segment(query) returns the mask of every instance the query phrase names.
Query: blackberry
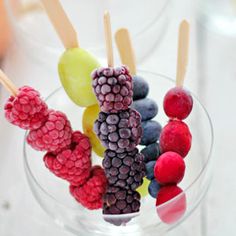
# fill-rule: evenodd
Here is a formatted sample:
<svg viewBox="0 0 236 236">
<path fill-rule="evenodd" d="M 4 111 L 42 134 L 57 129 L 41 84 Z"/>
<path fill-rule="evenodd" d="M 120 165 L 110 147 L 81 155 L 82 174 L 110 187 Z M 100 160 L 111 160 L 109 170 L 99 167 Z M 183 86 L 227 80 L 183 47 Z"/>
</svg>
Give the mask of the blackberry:
<svg viewBox="0 0 236 236">
<path fill-rule="evenodd" d="M 91 75 L 93 80 L 92 84 L 93 88 L 101 109 L 101 111 L 109 113 L 114 113 L 118 112 L 122 110 L 126 110 L 131 105 L 133 98 L 133 90 L 132 77 L 129 73 L 128 67 L 123 66 L 113 68 L 110 67 L 106 68 L 100 68 L 95 70 Z"/>
<path fill-rule="evenodd" d="M 112 215 L 125 214 L 134 213 L 139 211 L 140 207 L 140 195 L 137 191 L 127 190 L 122 188 L 109 185 L 107 188 L 106 192 L 103 197 L 103 214 L 107 215 L 108 214 Z"/>
<path fill-rule="evenodd" d="M 134 190 L 141 186 L 143 181 L 143 177 L 144 177 L 146 173 L 145 168 L 144 158 L 143 154 L 139 153 L 137 148 L 133 150 L 133 151 L 121 153 L 117 153 L 111 150 L 106 150 L 104 154 L 103 165 L 109 184 L 118 187 Z"/>
<path fill-rule="evenodd" d="M 107 148 L 118 153 L 122 153 L 126 151 L 130 151 L 134 149 L 139 144 L 142 135 L 141 118 L 140 114 L 136 111 L 132 109 L 129 109 L 121 112 L 108 114 L 100 111 L 98 119 L 94 122 L 94 130 L 97 135 L 101 141 L 102 144 Z"/>
</svg>

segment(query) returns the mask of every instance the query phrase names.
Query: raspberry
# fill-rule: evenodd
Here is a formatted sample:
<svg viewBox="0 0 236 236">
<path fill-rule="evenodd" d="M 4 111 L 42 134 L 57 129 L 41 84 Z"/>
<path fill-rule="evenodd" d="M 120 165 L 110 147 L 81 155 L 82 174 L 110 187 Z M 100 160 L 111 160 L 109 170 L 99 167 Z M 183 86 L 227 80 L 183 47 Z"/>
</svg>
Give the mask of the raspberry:
<svg viewBox="0 0 236 236">
<path fill-rule="evenodd" d="M 105 170 L 106 176 L 110 185 L 111 185 L 123 188 L 128 189 L 134 190 L 141 186 L 143 181 L 143 177 L 145 176 L 145 165 L 143 160 L 144 158 L 143 154 L 139 153 L 137 148 L 130 152 L 118 153 L 117 153 L 108 149 L 105 153 L 103 161 L 103 166 Z"/>
<path fill-rule="evenodd" d="M 9 98 L 4 108 L 5 110 L 5 116 L 8 121 L 13 124 L 23 129 L 38 129 L 47 120 L 48 114 L 48 108 L 46 104 L 40 97 L 40 96 L 39 92 L 30 87 L 26 86 L 19 88 L 19 92 L 16 97 L 12 96 Z"/>
<path fill-rule="evenodd" d="M 72 131 L 70 123 L 65 114 L 61 112 L 52 110 L 49 110 L 49 115 L 47 120 L 40 128 L 33 130 L 30 131 L 27 137 L 27 141 L 29 145 L 30 145 L 35 149 L 41 151 L 46 151 L 59 153 L 62 149 L 68 148 L 71 143 Z"/>
<path fill-rule="evenodd" d="M 139 144 L 142 135 L 141 118 L 140 114 L 136 111 L 132 109 L 127 110 L 118 112 L 119 113 L 113 113 L 109 114 L 102 112 L 99 113 L 99 116 L 94 125 L 94 130 L 97 135 L 105 147 L 118 153 L 122 153 L 126 151 L 130 151 L 134 149 Z"/>
<path fill-rule="evenodd" d="M 80 132 L 78 130 L 72 134 L 72 142 L 69 148 L 57 154 L 52 153 L 48 152 L 44 157 L 44 161 L 47 168 L 53 173 L 57 176 L 68 181 L 72 185 L 78 186 L 84 184 L 90 175 L 91 161 L 91 147 L 88 138 Z"/>
<path fill-rule="evenodd" d="M 163 128 L 161 133 L 160 136 L 160 145 L 161 153 L 163 153 L 169 151 L 177 152 L 179 154 L 184 158 L 188 153 L 191 147 L 192 136 L 188 127 L 185 123 L 181 121 L 173 120 L 174 121 L 169 121 L 169 123 Z"/>
<path fill-rule="evenodd" d="M 128 67 L 123 66 L 113 68 L 110 67 L 106 68 L 100 68 L 95 70 L 91 75 L 93 80 L 92 85 L 96 96 L 98 101 L 101 108 L 101 111 L 109 113 L 115 113 L 119 111 L 128 109 L 132 102 L 133 92 L 132 76 L 129 73 Z"/>
<path fill-rule="evenodd" d="M 104 171 L 100 166 L 94 166 L 91 170 L 90 177 L 87 181 L 83 186 L 77 186 L 70 185 L 70 192 L 75 199 L 85 207 L 92 210 L 102 208 L 102 196 L 105 194 L 107 182 Z"/>
<path fill-rule="evenodd" d="M 104 203 L 103 204 L 103 214 L 107 215 L 108 214 L 114 215 L 121 214 L 126 214 L 138 212 L 140 208 L 140 195 L 137 191 L 128 190 L 118 187 L 116 187 L 109 185 L 103 198 Z"/>
</svg>

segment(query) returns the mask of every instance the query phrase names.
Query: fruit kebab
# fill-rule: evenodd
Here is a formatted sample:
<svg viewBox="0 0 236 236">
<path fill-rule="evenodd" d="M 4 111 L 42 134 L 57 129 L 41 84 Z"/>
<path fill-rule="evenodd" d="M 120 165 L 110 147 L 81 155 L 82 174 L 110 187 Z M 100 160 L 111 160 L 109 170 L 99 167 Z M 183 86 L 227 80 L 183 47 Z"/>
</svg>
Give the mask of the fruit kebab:
<svg viewBox="0 0 236 236">
<path fill-rule="evenodd" d="M 137 75 L 135 55 L 129 32 L 126 28 L 121 28 L 116 32 L 115 37 L 116 43 L 122 63 L 128 66 L 133 77 L 133 83 L 134 91 L 133 98 L 134 102 L 132 103 L 131 107 L 136 110 L 141 114 L 142 119 L 142 123 L 143 133 L 140 144 L 145 146 L 140 153 L 144 154 L 144 160 L 146 164 L 147 175 L 142 186 L 141 185 L 137 191 L 141 194 L 142 198 L 148 194 L 148 188 L 150 194 L 153 189 L 149 187 L 151 184 L 150 181 L 154 180 L 153 169 L 155 162 L 160 154 L 158 141 L 160 134 L 162 128 L 159 122 L 153 120 L 158 113 L 158 107 L 157 102 L 147 97 L 149 90 L 149 85 L 141 76 Z M 159 186 L 155 183 L 151 186 L 156 186 L 156 191 L 158 190 Z M 151 172 L 153 174 L 148 174 Z"/>
<path fill-rule="evenodd" d="M 42 159 L 44 161 L 45 165 L 53 174 L 69 183 L 69 189 L 72 196 L 81 204 L 85 207 L 92 210 L 102 208 L 102 197 L 105 192 L 107 180 L 103 169 L 99 166 L 92 166 L 91 159 L 91 146 L 88 138 L 79 131 L 73 131 L 70 122 L 64 113 L 50 109 L 40 96 L 39 92 L 28 86 L 24 86 L 18 89 L 16 87 L 0 69 L 0 81 L 3 85 L 11 94 L 4 107 L 6 119 L 12 124 L 29 131 L 26 137 L 27 143 L 34 149 L 40 151 L 46 151 L 46 153 Z"/>
<path fill-rule="evenodd" d="M 132 78 L 127 67 L 123 66 L 114 67 L 113 56 L 110 16 L 108 12 L 105 12 L 104 17 L 105 43 L 107 51 L 108 67 L 103 67 L 95 70 L 92 74 L 94 92 L 98 100 L 101 111 L 94 125 L 95 132 L 103 144 L 106 148 L 105 155 L 103 161 L 103 165 L 108 182 L 108 187 L 104 196 L 103 211 L 104 215 L 118 215 L 138 212 L 140 208 L 140 196 L 136 189 L 142 184 L 142 180 L 145 174 L 145 166 L 143 160 L 143 156 L 136 147 L 140 142 L 142 133 L 141 122 L 141 117 L 139 113 L 130 107 L 132 101 L 133 91 Z M 105 216 L 105 220 L 109 221 L 114 224 L 119 225 L 127 222 L 132 218 L 110 220 Z"/>
<path fill-rule="evenodd" d="M 189 33 L 189 23 L 185 20 L 180 24 L 179 31 L 178 58 L 177 66 L 176 87 L 168 91 L 164 98 L 163 106 L 166 114 L 170 119 L 167 125 L 163 129 L 160 136 L 160 145 L 161 155 L 157 160 L 154 166 L 154 171 L 155 181 L 160 185 L 160 189 L 156 194 L 156 199 L 157 213 L 162 221 L 168 224 L 176 223 L 184 214 L 186 209 L 186 196 L 182 189 L 176 185 L 181 182 L 185 173 L 185 164 L 184 159 L 187 155 L 191 147 L 192 136 L 188 127 L 182 120 L 188 117 L 192 109 L 193 104 L 193 100 L 189 92 L 183 88 L 183 83 L 185 75 L 188 59 Z M 180 194 L 181 194 L 178 198 L 174 199 L 170 204 L 167 204 L 163 207 L 157 207 Z"/>
<path fill-rule="evenodd" d="M 92 90 L 91 82 L 92 82 L 90 74 L 96 68 L 100 67 L 99 63 L 94 56 L 93 56 L 88 52 L 80 47 L 75 30 L 72 25 L 68 18 L 59 1 L 60 0 L 41 0 L 42 3 L 57 33 L 65 48 L 65 51 L 60 58 L 58 66 L 58 70 L 61 82 L 66 92 L 73 102 L 82 107 L 87 107 L 93 105 L 97 103 L 96 98 Z"/>
</svg>

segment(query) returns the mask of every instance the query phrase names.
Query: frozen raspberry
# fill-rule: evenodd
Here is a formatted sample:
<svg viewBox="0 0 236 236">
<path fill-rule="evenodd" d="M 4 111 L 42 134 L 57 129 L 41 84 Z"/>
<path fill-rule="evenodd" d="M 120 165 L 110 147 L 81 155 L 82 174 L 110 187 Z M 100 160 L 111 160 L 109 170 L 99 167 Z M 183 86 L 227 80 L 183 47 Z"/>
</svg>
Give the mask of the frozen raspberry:
<svg viewBox="0 0 236 236">
<path fill-rule="evenodd" d="M 184 89 L 179 87 L 175 87 L 168 91 L 164 98 L 164 101 L 163 106 L 164 104 L 164 110 L 166 114 L 169 118 L 176 118 L 182 120 L 188 117 L 189 114 L 191 113 L 193 105 L 193 100 L 191 95 L 188 91 Z"/>
<path fill-rule="evenodd" d="M 174 121 L 169 121 L 169 122 L 162 130 L 160 137 L 160 145 L 161 153 L 163 153 L 169 151 L 177 152 L 179 154 L 184 158 L 188 153 L 191 147 L 191 145 L 192 137 L 188 127 L 184 122 L 180 121 L 172 120 Z"/>
<path fill-rule="evenodd" d="M 141 118 L 139 113 L 132 109 L 127 110 L 118 112 L 119 113 L 113 113 L 109 114 L 102 112 L 99 113 L 99 116 L 94 125 L 94 130 L 97 135 L 101 141 L 101 142 L 105 147 L 118 153 L 122 153 L 126 151 L 130 151 L 134 149 L 139 144 L 142 135 Z"/>
<path fill-rule="evenodd" d="M 71 143 L 72 131 L 71 126 L 69 121 L 64 113 L 58 111 L 50 110 L 49 115 L 47 120 L 40 128 L 33 130 L 30 131 L 27 137 L 27 141 L 29 145 L 30 145 L 35 149 L 41 151 L 46 151 L 59 153 L 62 149 L 68 148 Z"/>
<path fill-rule="evenodd" d="M 103 214 L 109 214 L 113 215 L 122 214 L 126 214 L 138 212 L 140 208 L 140 195 L 137 191 L 127 190 L 122 188 L 109 185 L 103 198 L 104 203 L 103 204 Z"/>
<path fill-rule="evenodd" d="M 127 189 L 136 190 L 140 185 L 141 187 L 143 180 L 144 175 L 145 177 L 145 169 L 144 158 L 143 154 L 139 153 L 137 148 L 133 150 L 133 151 L 121 153 L 117 153 L 113 151 L 109 150 L 106 150 L 104 156 L 103 162 L 103 166 L 105 170 L 106 176 L 110 185 L 111 185 Z"/>
<path fill-rule="evenodd" d="M 184 214 L 186 210 L 187 204 L 186 196 L 182 189 L 175 185 L 168 185 L 170 186 L 165 186 L 160 188 L 160 190 L 157 195 L 156 202 L 157 209 L 157 213 L 162 221 L 168 224 L 172 224 L 178 221 Z M 162 204 L 164 204 L 163 206 L 157 207 Z M 175 198 L 176 196 L 176 199 L 172 199 Z"/>
<path fill-rule="evenodd" d="M 183 179 L 185 171 L 185 164 L 182 157 L 177 153 L 173 152 L 166 152 L 159 157 L 155 164 L 154 170 L 154 174 L 157 181 L 159 183 L 162 185 L 169 184 L 176 184 L 180 182 Z"/>
<path fill-rule="evenodd" d="M 47 120 L 48 114 L 48 108 L 46 104 L 40 97 L 40 96 L 39 92 L 30 87 L 26 86 L 19 88 L 19 92 L 16 97 L 12 96 L 9 98 L 4 108 L 5 110 L 5 116 L 8 121 L 13 124 L 18 126 L 23 129 L 36 129 L 43 125 L 46 120 Z"/>
<path fill-rule="evenodd" d="M 75 187 L 77 186 L 70 185 L 70 192 L 75 199 L 81 204 L 85 207 L 92 210 L 102 208 L 102 198 L 105 193 L 106 190 L 107 180 L 105 176 L 104 170 L 99 166 L 94 166 L 91 170 L 90 177 L 84 185 Z"/>
<path fill-rule="evenodd" d="M 100 68 L 95 70 L 91 75 L 93 80 L 92 85 L 96 96 L 98 101 L 101 108 L 101 111 L 109 113 L 115 113 L 124 110 L 128 109 L 132 102 L 133 92 L 132 76 L 129 73 L 128 67 L 123 66 L 113 68 L 110 67 L 106 68 Z"/>
<path fill-rule="evenodd" d="M 57 154 L 52 153 L 48 152 L 44 157 L 44 161 L 47 168 L 53 173 L 57 176 L 68 181 L 71 184 L 77 186 L 84 184 L 90 175 L 91 163 L 91 147 L 88 138 L 80 132 L 77 131 L 72 134 L 72 142 L 70 148 L 66 149 L 61 152 Z"/>
</svg>

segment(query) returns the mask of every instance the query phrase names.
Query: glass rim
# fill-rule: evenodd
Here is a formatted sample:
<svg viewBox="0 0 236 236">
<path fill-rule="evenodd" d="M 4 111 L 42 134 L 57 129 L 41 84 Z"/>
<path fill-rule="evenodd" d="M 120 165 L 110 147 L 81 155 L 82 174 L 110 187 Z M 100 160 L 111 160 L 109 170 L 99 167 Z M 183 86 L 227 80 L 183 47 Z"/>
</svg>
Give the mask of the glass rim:
<svg viewBox="0 0 236 236">
<path fill-rule="evenodd" d="M 18 28 L 16 29 L 23 33 L 22 34 L 23 36 L 38 45 L 44 45 L 44 47 L 54 50 L 58 49 L 59 48 L 49 44 L 47 44 L 45 46 L 45 42 L 43 43 L 39 38 L 32 35 L 25 30 L 20 27 L 15 27 L 15 22 L 16 20 L 13 11 L 11 10 L 10 1 L 11 0 L 4 0 L 5 4 L 11 23 L 13 23 L 13 28 Z M 164 0 L 166 1 L 162 7 L 159 14 L 150 22 L 136 33 L 133 37 L 137 37 L 140 35 L 144 34 L 155 22 L 159 20 L 159 18 L 163 15 L 166 10 L 167 6 L 170 4 L 171 0 Z M 94 47 L 89 47 L 88 50 L 90 50 Z M 97 47 L 95 48 L 101 48 L 101 46 Z M 61 43 L 61 47 L 63 48 L 63 46 Z M 105 43 L 104 46 L 105 48 Z M 56 35 L 56 32 L 55 33 Z"/>
<path fill-rule="evenodd" d="M 199 100 L 196 95 L 189 90 L 188 90 L 194 98 L 200 105 L 204 112 L 206 116 L 210 126 L 210 132 L 211 138 L 210 149 L 207 155 L 207 158 L 203 166 L 198 174 L 190 184 L 179 194 L 173 198 L 160 205 L 155 208 L 157 209 L 161 209 L 184 196 L 194 185 L 206 171 L 209 167 L 209 163 L 211 159 L 213 150 L 214 140 L 214 131 L 212 122 L 210 116 L 208 112 L 204 106 Z M 35 177 L 32 172 L 29 164 L 27 159 L 27 155 L 26 146 L 27 146 L 26 137 L 28 133 L 28 131 L 26 131 L 24 136 L 23 143 L 23 144 L 24 166 L 27 172 L 28 172 L 35 183 L 41 190 L 41 191 L 58 204 L 66 208 L 70 208 L 72 210 L 77 210 L 77 208 L 71 207 L 64 204 L 64 203 L 57 199 L 49 193 L 40 185 Z M 167 76 L 160 73 L 151 72 L 146 70 L 137 70 L 140 72 L 146 74 L 150 74 L 154 76 L 157 76 L 162 77 L 169 81 L 174 83 L 176 81 L 171 78 Z M 121 218 L 121 217 L 136 216 L 140 214 L 140 212 L 135 212 L 137 213 L 133 213 L 118 215 L 104 215 L 104 217 Z M 55 90 L 48 96 L 46 97 L 45 102 L 49 99 L 55 94 L 63 88 L 61 87 L 60 87 Z"/>
</svg>

